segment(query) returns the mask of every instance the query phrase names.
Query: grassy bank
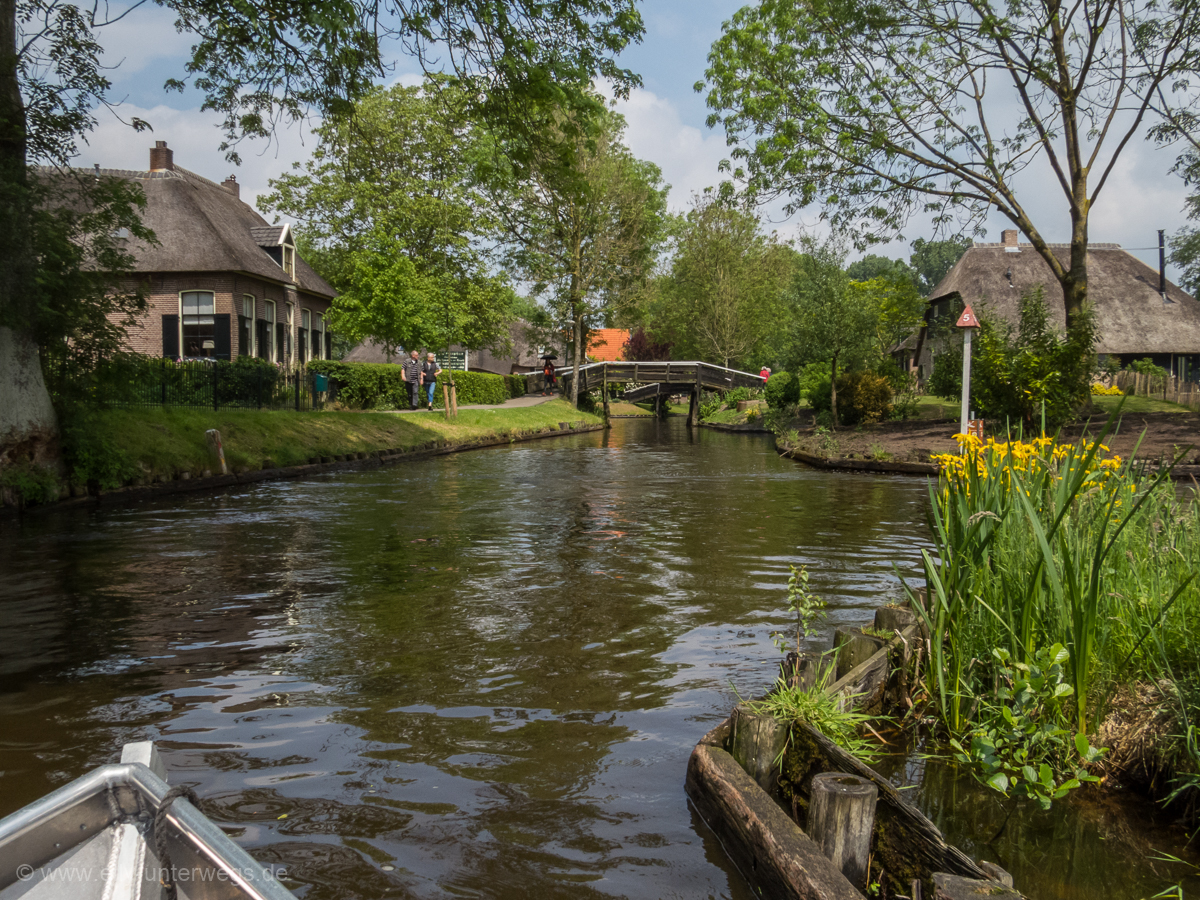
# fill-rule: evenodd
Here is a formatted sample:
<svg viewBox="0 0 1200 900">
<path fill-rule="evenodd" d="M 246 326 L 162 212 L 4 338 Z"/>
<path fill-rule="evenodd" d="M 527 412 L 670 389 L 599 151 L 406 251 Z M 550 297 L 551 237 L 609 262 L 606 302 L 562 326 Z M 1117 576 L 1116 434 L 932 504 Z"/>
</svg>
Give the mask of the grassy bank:
<svg viewBox="0 0 1200 900">
<path fill-rule="evenodd" d="M 206 430 L 217 429 L 221 435 L 228 467 L 250 470 L 307 463 L 310 459 L 417 446 L 437 440 L 455 443 L 510 437 L 525 432 L 537 432 L 564 422 L 593 425 L 602 423 L 602 418 L 573 410 L 566 401 L 556 400 L 530 407 L 493 410 L 461 410 L 456 420 L 447 421 L 441 413 L 326 412 L 172 409 L 109 409 L 78 413 L 64 422 L 63 439 L 67 482 L 71 485 L 105 489 L 162 478 L 173 479 L 185 472 L 194 478 L 218 468 L 206 441 Z M 53 500 L 63 492 L 63 483 L 17 475 L 5 485 L 26 503 Z"/>
</svg>

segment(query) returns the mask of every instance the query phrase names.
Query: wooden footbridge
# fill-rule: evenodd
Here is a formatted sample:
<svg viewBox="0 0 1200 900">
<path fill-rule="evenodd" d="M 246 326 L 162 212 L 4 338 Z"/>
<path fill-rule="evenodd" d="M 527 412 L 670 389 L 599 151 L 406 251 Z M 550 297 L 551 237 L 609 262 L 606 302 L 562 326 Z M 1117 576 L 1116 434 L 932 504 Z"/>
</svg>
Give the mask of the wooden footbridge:
<svg viewBox="0 0 1200 900">
<path fill-rule="evenodd" d="M 728 390 L 739 387 L 759 388 L 765 383 L 759 375 L 697 361 L 672 361 L 668 362 L 600 362 L 582 366 L 579 371 L 580 392 L 597 389 L 602 391 L 606 419 L 608 415 L 608 384 L 613 383 L 635 384 L 636 388 L 626 391 L 625 399 L 636 400 L 686 393 L 690 395 L 688 424 L 696 424 L 698 420 L 699 395 L 702 390 Z M 564 395 L 569 395 L 572 372 L 565 368 L 561 373 Z"/>
</svg>

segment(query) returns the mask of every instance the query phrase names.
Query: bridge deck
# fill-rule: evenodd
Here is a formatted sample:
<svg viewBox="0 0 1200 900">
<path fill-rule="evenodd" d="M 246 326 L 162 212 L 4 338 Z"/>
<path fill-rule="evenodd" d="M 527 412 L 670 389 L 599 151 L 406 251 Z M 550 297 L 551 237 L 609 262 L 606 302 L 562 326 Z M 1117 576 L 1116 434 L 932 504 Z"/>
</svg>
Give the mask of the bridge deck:
<svg viewBox="0 0 1200 900">
<path fill-rule="evenodd" d="M 641 384 L 677 385 L 682 391 L 689 390 L 697 385 L 710 390 L 726 390 L 738 387 L 761 387 L 764 382 L 759 375 L 696 361 L 673 361 L 669 362 L 607 362 L 593 363 L 580 368 L 580 390 L 598 389 L 604 382 L 630 382 Z M 571 370 L 563 370 L 560 375 L 567 384 L 573 376 Z"/>
</svg>

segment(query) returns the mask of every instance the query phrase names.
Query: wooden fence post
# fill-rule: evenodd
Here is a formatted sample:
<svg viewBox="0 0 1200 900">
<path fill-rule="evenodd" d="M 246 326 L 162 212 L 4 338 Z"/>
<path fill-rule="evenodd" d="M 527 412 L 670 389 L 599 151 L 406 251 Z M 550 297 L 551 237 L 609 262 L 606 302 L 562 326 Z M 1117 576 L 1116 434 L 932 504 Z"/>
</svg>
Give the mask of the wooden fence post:
<svg viewBox="0 0 1200 900">
<path fill-rule="evenodd" d="M 444 380 L 442 383 L 443 393 L 444 411 L 445 417 L 448 421 L 451 416 L 451 409 L 449 397 L 449 389 L 447 384 Z"/>
<path fill-rule="evenodd" d="M 867 779 L 845 773 L 829 772 L 814 776 L 812 782 L 806 832 L 823 850 L 825 854 L 856 888 L 863 890 L 867 884 L 873 827 L 878 788 Z"/>
</svg>

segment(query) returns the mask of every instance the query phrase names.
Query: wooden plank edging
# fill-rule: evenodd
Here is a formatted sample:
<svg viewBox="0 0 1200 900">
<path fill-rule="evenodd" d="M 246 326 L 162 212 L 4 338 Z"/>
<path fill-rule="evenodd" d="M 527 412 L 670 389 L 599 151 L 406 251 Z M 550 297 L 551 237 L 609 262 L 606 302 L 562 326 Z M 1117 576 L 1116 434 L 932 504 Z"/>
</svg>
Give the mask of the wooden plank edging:
<svg viewBox="0 0 1200 900">
<path fill-rule="evenodd" d="M 698 813 L 717 836 L 726 852 L 745 878 L 767 896 L 784 900 L 863 900 L 863 896 L 825 856 L 821 850 L 741 768 L 729 753 L 721 748 L 701 743 L 693 751 L 688 763 L 686 789 Z"/>
</svg>

